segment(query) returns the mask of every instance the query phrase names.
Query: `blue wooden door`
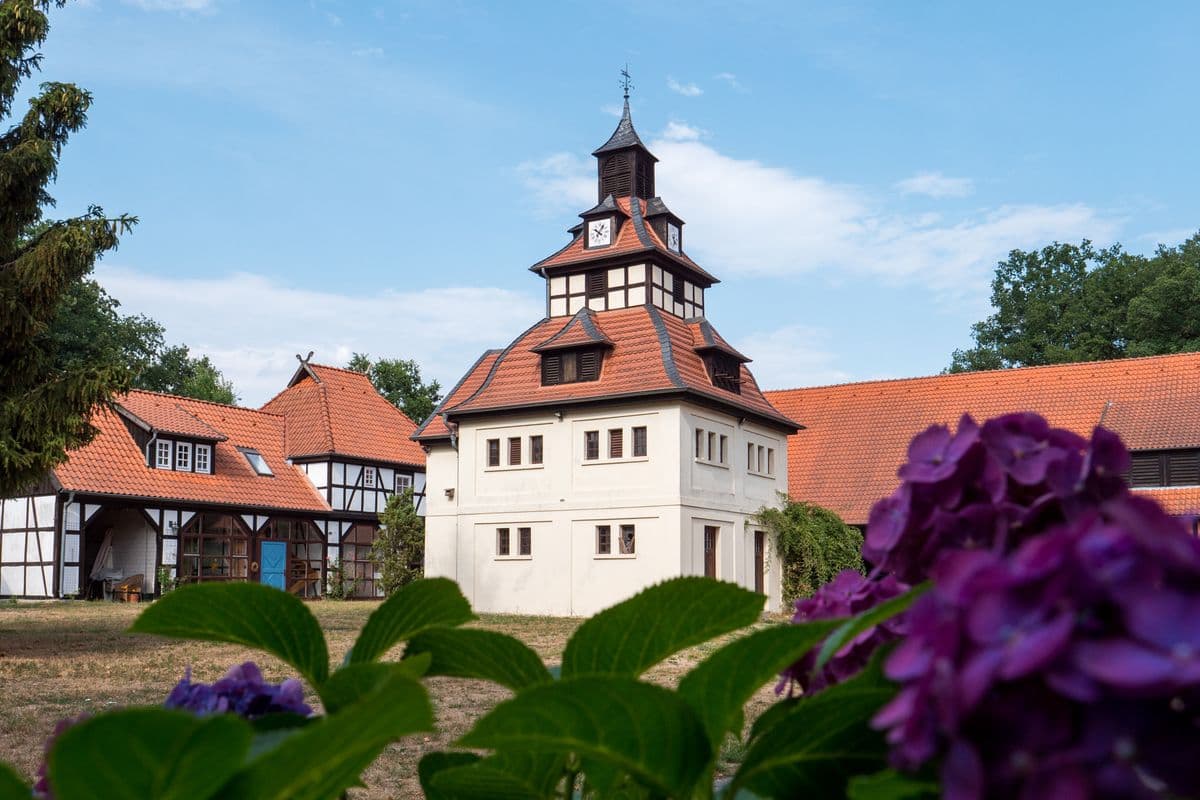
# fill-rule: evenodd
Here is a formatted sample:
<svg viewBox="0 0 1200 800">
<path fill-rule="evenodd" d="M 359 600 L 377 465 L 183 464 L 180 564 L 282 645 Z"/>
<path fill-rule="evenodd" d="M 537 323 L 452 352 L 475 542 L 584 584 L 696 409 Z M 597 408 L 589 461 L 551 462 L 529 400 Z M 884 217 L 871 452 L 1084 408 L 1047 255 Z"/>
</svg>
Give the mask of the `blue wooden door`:
<svg viewBox="0 0 1200 800">
<path fill-rule="evenodd" d="M 265 541 L 261 543 L 260 560 L 261 565 L 260 578 L 261 583 L 283 590 L 285 589 L 286 566 L 287 560 L 287 542 L 281 542 Z"/>
</svg>

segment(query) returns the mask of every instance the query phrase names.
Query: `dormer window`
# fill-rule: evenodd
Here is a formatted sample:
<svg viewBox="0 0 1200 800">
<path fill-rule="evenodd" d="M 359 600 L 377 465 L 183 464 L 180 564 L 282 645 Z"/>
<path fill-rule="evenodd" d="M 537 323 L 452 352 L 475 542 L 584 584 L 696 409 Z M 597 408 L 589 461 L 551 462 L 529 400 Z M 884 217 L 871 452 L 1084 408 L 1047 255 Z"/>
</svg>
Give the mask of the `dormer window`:
<svg viewBox="0 0 1200 800">
<path fill-rule="evenodd" d="M 191 471 L 192 457 L 192 444 L 187 442 L 176 442 L 176 448 L 175 469 L 178 471 Z"/>
<path fill-rule="evenodd" d="M 611 244 L 613 231 L 613 222 L 611 217 L 590 220 L 587 224 L 586 233 L 586 245 L 588 248 L 599 247 L 605 247 Z"/>
<path fill-rule="evenodd" d="M 273 476 L 273 472 L 262 455 L 256 450 L 245 448 L 237 448 L 245 457 L 256 473 L 261 476 Z"/>
<path fill-rule="evenodd" d="M 207 474 L 211 473 L 211 445 L 197 444 L 195 448 L 195 472 Z"/>
<path fill-rule="evenodd" d="M 155 466 L 159 469 L 171 469 L 172 465 L 171 457 L 172 443 L 168 440 L 156 440 L 155 445 Z"/>
<path fill-rule="evenodd" d="M 598 380 L 601 363 L 601 349 L 594 347 L 543 354 L 542 359 L 542 385 L 554 385 Z"/>
<path fill-rule="evenodd" d="M 711 382 L 716 387 L 735 393 L 740 394 L 740 381 L 741 363 L 735 358 L 721 352 L 715 352 L 707 355 L 705 359 Z"/>
</svg>

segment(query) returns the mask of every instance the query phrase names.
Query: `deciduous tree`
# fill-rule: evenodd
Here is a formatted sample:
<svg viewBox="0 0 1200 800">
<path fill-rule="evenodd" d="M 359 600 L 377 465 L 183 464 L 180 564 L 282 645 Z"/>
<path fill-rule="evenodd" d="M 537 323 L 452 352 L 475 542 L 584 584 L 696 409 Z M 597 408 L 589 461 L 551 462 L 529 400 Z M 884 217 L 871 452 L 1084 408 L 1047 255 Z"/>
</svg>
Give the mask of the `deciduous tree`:
<svg viewBox="0 0 1200 800">
<path fill-rule="evenodd" d="M 415 360 L 395 359 L 380 359 L 373 362 L 367 354 L 355 353 L 347 367 L 352 370 L 367 374 L 381 395 L 415 421 L 419 423 L 429 416 L 441 398 L 439 381 L 434 380 L 426 383 L 422 381 L 420 368 Z"/>
</svg>

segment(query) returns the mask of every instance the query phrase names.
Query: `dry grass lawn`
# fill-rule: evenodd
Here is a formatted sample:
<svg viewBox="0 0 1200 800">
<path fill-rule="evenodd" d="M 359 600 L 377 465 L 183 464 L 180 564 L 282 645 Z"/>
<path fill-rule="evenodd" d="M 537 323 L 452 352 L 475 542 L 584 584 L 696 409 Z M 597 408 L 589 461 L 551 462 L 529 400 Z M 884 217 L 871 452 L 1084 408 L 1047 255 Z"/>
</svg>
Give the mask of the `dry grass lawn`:
<svg viewBox="0 0 1200 800">
<path fill-rule="evenodd" d="M 0 757 L 31 779 L 41 758 L 41 746 L 57 720 L 87 710 L 93 713 L 134 704 L 160 704 L 190 664 L 195 681 L 215 681 L 233 664 L 253 658 L 270 681 L 293 676 L 288 667 L 267 655 L 238 646 L 164 639 L 124 633 L 140 610 L 138 605 L 103 603 L 50 602 L 44 603 L 0 604 Z M 435 706 L 438 732 L 413 736 L 392 745 L 363 775 L 367 788 L 353 793 L 357 799 L 420 797 L 416 765 L 425 752 L 445 748 L 469 729 L 474 720 L 511 693 L 486 682 L 432 677 L 426 681 Z M 522 639 L 549 664 L 558 663 L 567 640 L 581 621 L 577 619 L 490 615 L 472 624 Z M 324 629 L 334 664 L 339 663 L 377 602 L 314 602 L 309 605 Z M 650 672 L 650 678 L 670 686 L 717 645 L 710 643 L 674 656 Z M 770 689 L 765 687 L 751 704 L 748 716 L 753 719 L 772 699 Z"/>
</svg>

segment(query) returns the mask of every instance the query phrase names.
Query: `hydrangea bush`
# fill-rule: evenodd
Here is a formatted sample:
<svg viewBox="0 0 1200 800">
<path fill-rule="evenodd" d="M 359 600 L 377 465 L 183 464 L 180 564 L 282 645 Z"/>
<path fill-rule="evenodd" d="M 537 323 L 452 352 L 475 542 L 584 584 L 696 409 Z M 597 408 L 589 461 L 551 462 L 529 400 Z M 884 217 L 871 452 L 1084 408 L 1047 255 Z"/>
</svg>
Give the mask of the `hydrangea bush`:
<svg viewBox="0 0 1200 800">
<path fill-rule="evenodd" d="M 664 581 L 582 623 L 570 641 L 553 670 L 523 643 L 494 631 L 458 627 L 473 617 L 459 589 L 447 580 L 417 580 L 381 605 L 335 670 L 316 621 L 299 599 L 253 583 L 185 587 L 152 604 L 133 626 L 137 632 L 239 643 L 261 648 L 294 667 L 299 677 L 273 686 L 247 661 L 210 686 L 185 678 L 169 692 L 165 709 L 126 709 L 61 726 L 35 791 L 53 797 L 339 798 L 389 742 L 435 724 L 422 676 L 444 675 L 493 681 L 512 691 L 448 751 L 429 753 L 420 762 L 420 782 L 429 798 L 558 797 L 849 797 L 859 800 L 914 798 L 1200 798 L 1200 543 L 1154 503 L 1129 493 L 1121 479 L 1130 459 L 1117 437 L 1099 428 L 1088 441 L 1031 415 L 1009 415 L 978 425 L 965 416 L 955 431 L 936 425 L 914 438 L 895 493 L 875 505 L 863 546 L 870 574 L 845 571 L 811 597 L 797 602 L 793 625 L 761 623 L 762 597 L 731 584 L 690 577 Z M 714 640 L 706 657 L 671 690 L 644 679 L 647 670 L 684 649 Z M 745 703 L 773 679 L 782 697 L 745 730 Z M 0 799 L 30 796 L 31 788 L 0 765 Z M 722 767 L 718 756 L 730 736 L 744 739 L 737 769 Z M 303 680 L 322 703 L 319 715 L 305 703 Z M 399 642 L 407 643 L 398 661 L 383 658 Z"/>
</svg>

